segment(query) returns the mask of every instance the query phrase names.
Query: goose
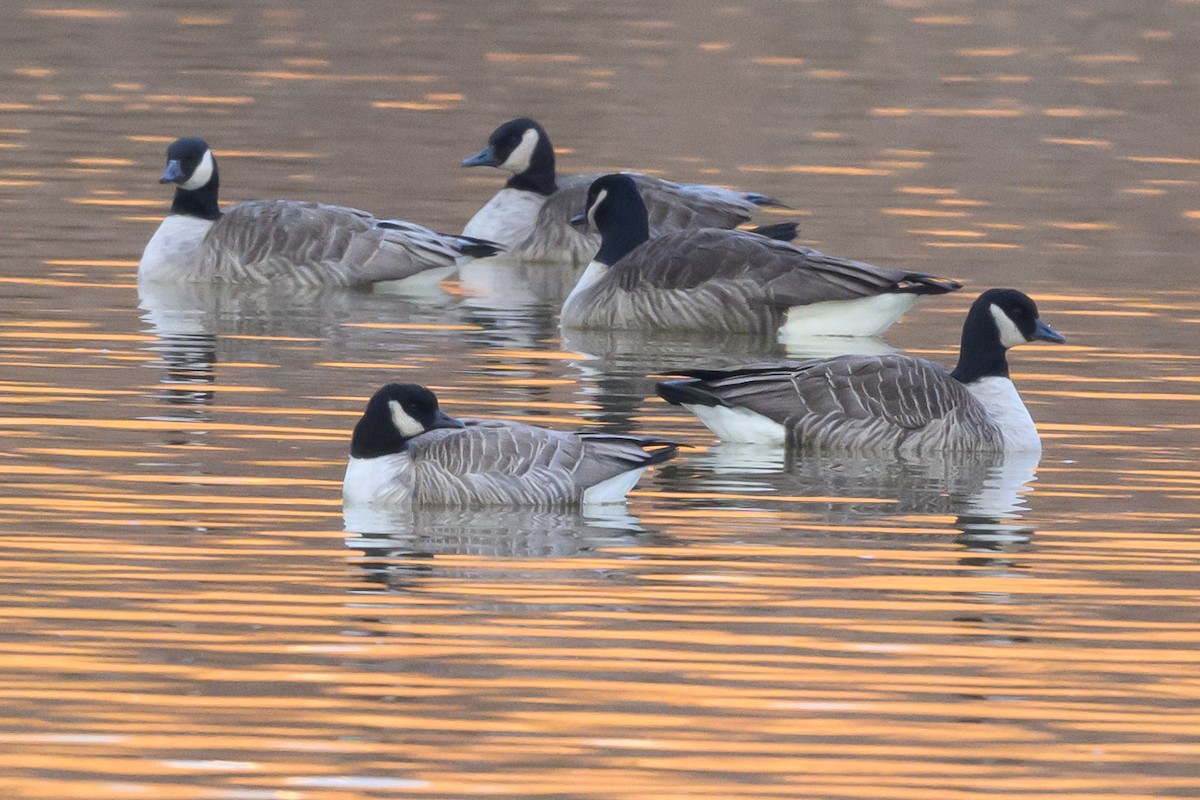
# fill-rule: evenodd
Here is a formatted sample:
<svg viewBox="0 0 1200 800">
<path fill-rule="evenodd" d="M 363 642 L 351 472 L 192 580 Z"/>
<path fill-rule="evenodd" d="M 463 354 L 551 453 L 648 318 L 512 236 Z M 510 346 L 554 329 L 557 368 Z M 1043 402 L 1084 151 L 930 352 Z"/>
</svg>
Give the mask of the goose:
<svg viewBox="0 0 1200 800">
<path fill-rule="evenodd" d="M 391 383 L 375 392 L 354 429 L 343 487 L 344 503 L 390 507 L 425 506 L 451 507 L 514 506 L 546 508 L 620 503 L 648 467 L 670 459 L 679 445 L 652 437 L 562 432 L 522 423 L 496 420 L 454 419 L 440 410 L 435 393 L 421 385 Z"/>
<path fill-rule="evenodd" d="M 176 184 L 170 215 L 166 217 L 148 242 L 140 260 L 138 278 L 142 281 L 355 286 L 404 279 L 432 270 L 451 271 L 462 260 L 493 255 L 501 249 L 493 242 L 438 233 L 410 222 L 380 219 L 357 209 L 301 201 L 269 200 L 242 202 L 223 212 L 218 205 L 219 177 L 216 158 L 205 140 L 184 136 L 167 147 L 167 167 L 159 182 Z"/>
<path fill-rule="evenodd" d="M 875 336 L 890 326 L 923 295 L 948 293 L 962 284 L 922 273 L 888 269 L 832 256 L 746 231 L 704 228 L 668 233 L 650 238 L 646 207 L 633 180 L 625 174 L 610 174 L 597 179 L 588 190 L 585 211 L 573 218 L 573 224 L 599 230 L 603 244 L 562 305 L 561 324 L 568 328 L 642 329 L 764 334 L 778 332 L 786 339 L 805 336 Z"/>
<path fill-rule="evenodd" d="M 851 356 L 786 363 L 752 365 L 726 370 L 698 370 L 683 372 L 690 378 L 659 383 L 656 392 L 668 402 L 688 408 L 722 440 L 789 445 L 813 451 L 892 452 L 908 455 L 961 451 L 1041 453 L 1041 442 L 1032 418 L 1009 377 L 1007 349 L 1030 341 L 1065 342 L 1065 338 L 1040 319 L 1035 301 L 1015 289 L 988 289 L 974 301 L 964 322 L 958 364 L 951 373 L 929 360 L 898 354 L 874 357 Z"/>
<path fill-rule="evenodd" d="M 531 118 L 518 118 L 502 124 L 491 135 L 485 148 L 462 162 L 463 167 L 494 166 L 513 174 L 504 187 L 465 225 L 464 235 L 495 241 L 507 248 L 509 255 L 532 261 L 565 261 L 577 264 L 587 263 L 600 245 L 599 236 L 574 229 L 568 220 L 581 207 L 589 186 L 599 175 L 556 175 L 554 150 L 544 128 Z M 641 174 L 629 173 L 636 182 L 648 205 L 651 229 L 660 232 L 696 227 L 734 228 L 748 221 L 759 206 L 786 207 L 779 201 L 758 193 L 744 193 L 709 185 L 678 183 Z M 768 227 L 764 234 L 793 239 L 797 231 L 794 224 Z"/>
</svg>

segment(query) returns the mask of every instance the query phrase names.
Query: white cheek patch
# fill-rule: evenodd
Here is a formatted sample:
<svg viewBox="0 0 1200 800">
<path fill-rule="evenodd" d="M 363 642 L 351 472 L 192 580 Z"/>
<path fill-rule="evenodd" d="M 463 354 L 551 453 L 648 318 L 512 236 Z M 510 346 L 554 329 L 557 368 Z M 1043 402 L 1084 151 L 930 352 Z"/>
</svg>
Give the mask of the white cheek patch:
<svg viewBox="0 0 1200 800">
<path fill-rule="evenodd" d="M 538 143 L 540 137 L 536 129 L 530 128 L 525 131 L 520 143 L 499 167 L 519 175 L 529 168 L 533 153 Z"/>
<path fill-rule="evenodd" d="M 587 216 L 589 225 L 593 231 L 597 231 L 598 227 L 595 218 L 595 214 L 597 209 L 607 196 L 607 189 L 601 189 L 595 200 L 588 209 Z"/>
<path fill-rule="evenodd" d="M 413 418 L 405 411 L 399 402 L 392 400 L 388 404 L 391 411 L 391 415 L 393 423 L 397 430 L 406 438 L 411 438 L 419 435 L 425 432 L 425 426 Z"/>
<path fill-rule="evenodd" d="M 201 188 L 209 183 L 212 177 L 214 166 L 211 150 L 206 150 L 199 164 L 189 179 L 178 185 L 182 188 L 191 191 Z"/>
<path fill-rule="evenodd" d="M 1010 317 L 996 305 L 992 303 L 990 310 L 998 329 L 1001 343 L 1005 348 L 1009 348 L 1026 343 L 1027 339 Z"/>
</svg>

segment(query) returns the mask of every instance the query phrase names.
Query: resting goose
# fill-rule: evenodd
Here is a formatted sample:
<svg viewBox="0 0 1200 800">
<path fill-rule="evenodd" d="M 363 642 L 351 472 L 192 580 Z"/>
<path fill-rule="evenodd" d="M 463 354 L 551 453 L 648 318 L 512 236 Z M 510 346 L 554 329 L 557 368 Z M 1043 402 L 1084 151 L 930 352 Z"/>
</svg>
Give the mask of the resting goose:
<svg viewBox="0 0 1200 800">
<path fill-rule="evenodd" d="M 646 207 L 631 177 L 614 173 L 597 179 L 588 190 L 585 213 L 575 216 L 572 223 L 600 230 L 602 246 L 562 305 L 561 324 L 569 328 L 647 329 L 766 334 L 778 331 L 785 336 L 875 336 L 891 325 L 923 295 L 955 291 L 961 284 L 921 273 L 889 269 L 831 256 L 745 231 L 703 228 L 650 236 Z"/>
<path fill-rule="evenodd" d="M 167 167 L 159 182 L 177 184 L 171 210 L 144 249 L 138 271 L 139 280 L 147 281 L 354 286 L 404 279 L 439 267 L 451 271 L 461 260 L 492 255 L 501 250 L 496 244 L 464 236 L 443 235 L 410 222 L 380 219 L 357 209 L 301 201 L 269 200 L 242 202 L 223 212 L 218 205 L 219 178 L 216 159 L 208 145 L 197 137 L 180 138 L 167 147 Z"/>
<path fill-rule="evenodd" d="M 647 467 L 671 459 L 679 445 L 650 437 L 562 432 L 516 422 L 493 420 L 453 419 L 440 410 L 434 392 L 415 384 L 387 384 L 374 394 L 355 428 L 342 491 L 346 504 L 366 503 L 381 506 L 520 506 L 545 508 L 622 502 Z"/>
<path fill-rule="evenodd" d="M 502 124 L 491 135 L 485 148 L 462 162 L 463 167 L 493 166 L 513 174 L 506 184 L 466 225 L 463 234 L 501 243 L 512 256 L 531 261 L 567 261 L 580 264 L 588 262 L 601 244 L 598 236 L 573 229 L 568 220 L 578 211 L 596 174 L 563 176 L 556 175 L 554 151 L 544 128 L 531 118 L 519 118 Z M 656 233 L 696 227 L 734 228 L 748 221 L 759 206 L 783 206 L 779 201 L 761 194 L 740 192 L 709 185 L 677 183 L 640 174 L 629 173 L 642 193 L 649 211 L 650 226 Z M 795 227 L 767 230 L 767 235 L 794 238 Z"/>
<path fill-rule="evenodd" d="M 656 390 L 667 402 L 688 408 L 721 439 L 728 441 L 786 444 L 806 449 L 866 452 L 892 451 L 907 455 L 952 451 L 1041 452 L 1038 432 L 1009 375 L 1006 350 L 1029 341 L 1065 342 L 1065 338 L 1040 319 L 1034 300 L 1014 289 L 989 289 L 975 300 L 964 322 L 959 361 L 953 373 L 926 359 L 897 354 L 876 357 L 852 356 L 721 370 L 686 371 L 690 379 L 661 382 Z"/>
</svg>

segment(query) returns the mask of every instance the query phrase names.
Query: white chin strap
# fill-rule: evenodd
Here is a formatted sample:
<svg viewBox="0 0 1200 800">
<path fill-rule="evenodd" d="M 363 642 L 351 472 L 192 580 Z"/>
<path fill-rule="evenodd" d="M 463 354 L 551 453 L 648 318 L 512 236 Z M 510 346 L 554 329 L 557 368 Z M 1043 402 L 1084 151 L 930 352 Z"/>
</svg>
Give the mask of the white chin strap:
<svg viewBox="0 0 1200 800">
<path fill-rule="evenodd" d="M 410 416 L 403 408 L 399 402 L 392 400 L 388 403 L 391 413 L 391 417 L 394 425 L 404 438 L 411 438 L 419 435 L 425 432 L 425 426 Z"/>
<path fill-rule="evenodd" d="M 598 231 L 598 229 L 595 218 L 595 214 L 597 209 L 607 196 L 607 189 L 601 189 L 597 195 L 595 200 L 588 209 L 587 216 L 588 222 L 590 227 L 593 232 Z"/>
<path fill-rule="evenodd" d="M 989 308 L 997 327 L 1001 344 L 1007 349 L 1027 342 L 1027 340 L 1010 317 L 996 305 L 992 304 Z"/>
<path fill-rule="evenodd" d="M 211 150 L 206 150 L 202 158 L 200 163 L 189 178 L 178 186 L 183 189 L 191 191 L 202 188 L 209 183 L 212 177 L 214 169 L 214 164 Z"/>
<path fill-rule="evenodd" d="M 518 175 L 528 169 L 531 163 L 532 156 L 540 138 L 537 129 L 529 128 L 524 132 L 520 143 L 499 167 Z"/>
</svg>

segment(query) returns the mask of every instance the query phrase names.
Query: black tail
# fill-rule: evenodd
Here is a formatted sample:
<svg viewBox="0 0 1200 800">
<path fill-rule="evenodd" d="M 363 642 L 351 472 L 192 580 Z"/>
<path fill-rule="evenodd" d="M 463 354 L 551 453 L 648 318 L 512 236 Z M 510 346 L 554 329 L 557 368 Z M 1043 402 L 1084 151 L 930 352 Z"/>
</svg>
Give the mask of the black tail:
<svg viewBox="0 0 1200 800">
<path fill-rule="evenodd" d="M 634 466 L 648 466 L 664 462 L 675 456 L 681 444 L 673 441 L 650 436 L 636 436 L 616 434 L 587 433 L 580 435 L 583 439 L 600 442 L 608 441 L 614 444 L 623 445 L 635 444 L 643 449 L 645 457 L 637 462 Z"/>
<path fill-rule="evenodd" d="M 910 293 L 920 295 L 934 295 L 943 294 L 959 290 L 963 287 L 960 282 L 937 277 L 923 273 L 909 273 L 905 275 L 899 291 L 905 293 Z"/>
<path fill-rule="evenodd" d="M 681 446 L 680 443 L 651 437 L 638 437 L 648 457 L 644 464 L 651 465 L 662 463 L 674 457 Z"/>
<path fill-rule="evenodd" d="M 710 406 L 722 406 L 726 405 L 722 399 L 716 395 L 701 388 L 702 381 L 694 378 L 665 381 L 656 384 L 656 393 L 667 402 L 674 405 L 680 405 L 684 404 Z"/>
<path fill-rule="evenodd" d="M 506 248 L 499 244 L 491 241 L 468 236 L 459 235 L 457 238 L 463 243 L 460 247 L 461 254 L 474 258 L 485 258 L 505 252 Z"/>
<path fill-rule="evenodd" d="M 787 209 L 791 209 L 791 207 L 777 199 L 758 193 L 743 193 L 742 197 L 757 206 L 762 207 L 774 207 Z"/>
<path fill-rule="evenodd" d="M 787 242 L 794 240 L 798 234 L 798 222 L 785 222 L 765 225 L 749 229 L 749 232 L 771 239 Z"/>
</svg>

